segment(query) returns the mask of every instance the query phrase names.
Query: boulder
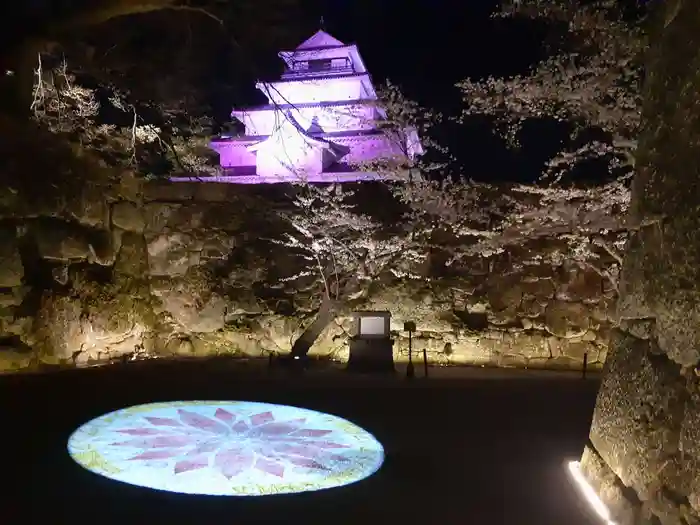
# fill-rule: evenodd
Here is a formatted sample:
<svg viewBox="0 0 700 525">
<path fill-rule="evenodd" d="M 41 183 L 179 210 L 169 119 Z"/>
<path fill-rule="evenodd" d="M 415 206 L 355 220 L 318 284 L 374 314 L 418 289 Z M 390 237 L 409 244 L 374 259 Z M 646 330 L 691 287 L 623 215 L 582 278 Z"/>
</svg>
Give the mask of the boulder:
<svg viewBox="0 0 700 525">
<path fill-rule="evenodd" d="M 19 249 L 19 244 L 16 235 L 16 228 L 0 228 L 0 247 L 3 247 L 0 251 L 0 288 L 9 288 L 21 286 L 24 275 L 24 270 Z"/>
<path fill-rule="evenodd" d="M 619 479 L 627 486 L 634 488 L 640 499 L 648 499 L 659 482 L 675 480 L 677 476 L 677 465 L 668 459 L 678 452 L 686 398 L 685 381 L 681 380 L 679 367 L 660 357 L 654 355 L 651 342 L 617 331 L 613 334 L 613 343 L 607 357 L 605 376 L 601 385 L 591 427 L 590 439 L 597 452 Z"/>
<path fill-rule="evenodd" d="M 141 233 L 145 230 L 146 222 L 144 216 L 143 209 L 135 203 L 128 201 L 121 201 L 112 205 L 112 210 L 111 215 L 112 225 L 125 231 Z"/>
</svg>

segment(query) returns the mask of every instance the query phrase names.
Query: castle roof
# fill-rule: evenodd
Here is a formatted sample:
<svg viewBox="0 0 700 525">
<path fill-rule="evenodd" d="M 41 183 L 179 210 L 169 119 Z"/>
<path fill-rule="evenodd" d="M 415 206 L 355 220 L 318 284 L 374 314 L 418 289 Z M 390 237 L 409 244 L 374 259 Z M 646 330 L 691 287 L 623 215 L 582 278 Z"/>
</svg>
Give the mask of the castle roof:
<svg viewBox="0 0 700 525">
<path fill-rule="evenodd" d="M 313 49 L 335 47 L 344 47 L 346 44 L 340 41 L 329 34 L 322 30 L 320 30 L 299 45 L 296 49 L 299 50 Z"/>
</svg>

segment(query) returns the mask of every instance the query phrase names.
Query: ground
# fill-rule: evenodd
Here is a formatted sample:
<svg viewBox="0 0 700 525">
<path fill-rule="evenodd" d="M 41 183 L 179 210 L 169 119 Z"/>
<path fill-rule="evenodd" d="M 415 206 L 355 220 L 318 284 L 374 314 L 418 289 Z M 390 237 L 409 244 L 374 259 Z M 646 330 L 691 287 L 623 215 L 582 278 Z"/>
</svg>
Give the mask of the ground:
<svg viewBox="0 0 700 525">
<path fill-rule="evenodd" d="M 4 489 L 1 514 L 7 523 L 151 523 L 186 524 L 275 522 L 279 523 L 368 524 L 372 523 L 435 524 L 591 525 L 597 523 L 569 481 L 564 461 L 579 458 L 586 441 L 598 383 L 596 376 L 584 380 L 575 374 L 473 369 L 457 373 L 433 368 L 429 380 L 418 377 L 409 383 L 401 373 L 394 379 L 357 378 L 337 371 L 311 371 L 302 376 L 258 366 L 232 366 L 223 361 L 156 362 L 42 374 L 24 374 L 0 378 Z M 304 495 L 251 498 L 195 497 L 145 490 L 104 479 L 79 468 L 66 454 L 66 440 L 76 427 L 94 417 L 119 408 L 147 402 L 186 399 L 243 399 L 289 404 L 324 411 L 350 419 L 374 434 L 385 446 L 387 457 L 383 468 L 371 478 L 348 487 Z"/>
</svg>

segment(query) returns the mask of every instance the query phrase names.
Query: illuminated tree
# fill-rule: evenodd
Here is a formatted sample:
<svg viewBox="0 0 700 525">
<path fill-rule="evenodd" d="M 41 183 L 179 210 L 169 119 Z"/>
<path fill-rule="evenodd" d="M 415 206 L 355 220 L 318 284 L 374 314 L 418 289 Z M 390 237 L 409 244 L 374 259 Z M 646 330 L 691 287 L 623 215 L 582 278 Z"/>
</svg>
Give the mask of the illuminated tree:
<svg viewBox="0 0 700 525">
<path fill-rule="evenodd" d="M 297 37 L 282 21 L 295 17 L 296 0 L 277 0 L 263 9 L 257 1 L 239 0 L 223 4 L 181 5 L 175 2 L 101 2 L 54 14 L 51 19 L 31 18 L 32 37 L 19 40 L 6 51 L 7 74 L 3 80 L 9 95 L 5 100 L 14 113 L 30 110 L 30 115 L 42 125 L 98 155 L 107 165 L 125 166 L 147 175 L 161 175 L 177 171 L 199 174 L 212 174 L 219 169 L 207 144 L 217 124 L 217 109 L 210 104 L 224 89 L 229 101 L 237 97 L 235 71 L 254 76 L 256 54 L 281 40 Z M 261 38 L 259 27 L 264 27 L 265 39 Z"/>
<path fill-rule="evenodd" d="M 642 60 L 648 44 L 639 13 L 624 12 L 616 0 L 600 0 L 593 2 L 561 0 L 522 0 L 508 4 L 494 16 L 501 18 L 526 18 L 546 22 L 552 29 L 553 41 L 549 43 L 549 56 L 527 73 L 505 78 L 491 76 L 480 80 L 466 79 L 458 84 L 465 103 L 462 120 L 474 115 L 485 115 L 493 118 L 497 130 L 511 147 L 517 147 L 523 123 L 534 120 L 553 120 L 569 127 L 570 136 L 559 153 L 548 161 L 545 175 L 554 180 L 559 180 L 583 161 L 603 158 L 614 173 L 624 173 L 633 166 L 641 115 L 641 94 Z"/>
<path fill-rule="evenodd" d="M 358 168 L 381 172 L 390 180 L 371 187 L 371 192 L 379 203 L 370 211 L 360 208 L 354 191 L 300 184 L 295 204 L 297 212 L 282 215 L 292 225 L 292 233 L 278 243 L 299 251 L 310 261 L 306 270 L 290 278 L 318 278 L 320 296 L 324 298 L 317 316 L 293 347 L 300 354 L 306 353 L 324 328 L 344 307 L 369 298 L 372 282 L 382 277 L 437 285 L 446 277 L 469 271 L 470 265 L 479 260 L 493 261 L 506 256 L 513 271 L 527 266 L 572 264 L 597 272 L 613 290 L 617 290 L 621 259 L 628 229 L 624 220 L 629 204 L 628 175 L 590 188 L 558 185 L 478 183 L 451 171 L 450 153 L 430 139 L 430 130 L 442 117 L 407 100 L 394 85 L 387 97 L 384 90 L 379 102 L 386 113 L 386 120 L 378 124 L 381 130 L 399 137 L 397 130 L 416 125 L 424 134 L 420 136 L 428 150 L 423 158 L 366 162 Z M 388 215 L 376 217 L 380 208 Z"/>
</svg>

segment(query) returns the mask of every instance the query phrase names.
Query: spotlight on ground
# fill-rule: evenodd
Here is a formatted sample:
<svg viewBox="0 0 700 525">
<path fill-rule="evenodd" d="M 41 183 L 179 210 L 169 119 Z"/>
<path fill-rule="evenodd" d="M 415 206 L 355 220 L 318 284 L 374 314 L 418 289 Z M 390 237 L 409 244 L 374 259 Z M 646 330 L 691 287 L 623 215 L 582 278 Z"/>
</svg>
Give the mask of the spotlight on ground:
<svg viewBox="0 0 700 525">
<path fill-rule="evenodd" d="M 570 461 L 567 466 L 569 471 L 579 490 L 596 513 L 601 519 L 605 525 L 617 525 L 610 517 L 610 513 L 607 507 L 598 496 L 593 488 L 585 478 L 580 468 L 580 462 L 576 461 Z"/>
<path fill-rule="evenodd" d="M 178 493 L 231 496 L 250 496 L 307 492 L 347 485 L 369 477 L 381 467 L 384 459 L 383 447 L 372 435 L 353 423 L 332 415 L 289 406 L 250 402 L 222 401 L 181 401 L 134 406 L 100 416 L 77 429 L 68 440 L 68 452 L 77 463 L 87 470 L 114 480 L 138 486 Z"/>
</svg>

